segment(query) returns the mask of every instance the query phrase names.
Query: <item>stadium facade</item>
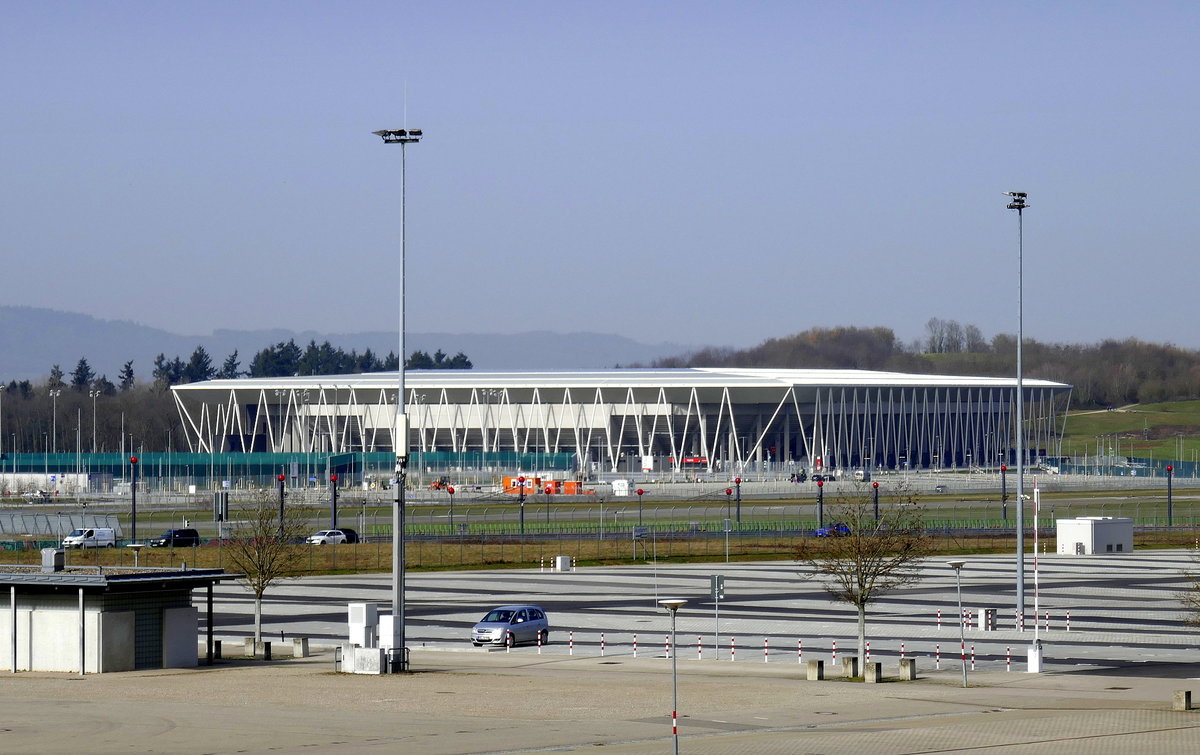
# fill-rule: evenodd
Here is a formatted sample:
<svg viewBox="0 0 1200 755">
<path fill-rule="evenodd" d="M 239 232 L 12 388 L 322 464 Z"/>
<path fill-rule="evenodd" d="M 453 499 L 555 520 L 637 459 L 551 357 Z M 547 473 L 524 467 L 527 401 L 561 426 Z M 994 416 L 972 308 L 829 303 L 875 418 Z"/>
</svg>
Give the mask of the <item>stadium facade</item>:
<svg viewBox="0 0 1200 755">
<path fill-rule="evenodd" d="M 1014 463 L 1016 379 L 907 374 L 856 370 L 694 368 L 690 369 L 557 372 L 410 371 L 404 376 L 410 453 L 427 458 L 454 459 L 460 464 L 541 453 L 570 458 L 577 469 L 591 471 L 726 471 L 754 465 L 783 464 L 810 471 L 860 469 L 991 468 Z M 397 374 L 393 372 L 355 375 L 215 380 L 172 387 L 189 448 L 196 453 L 254 453 L 367 454 L 393 451 L 393 429 L 396 425 Z M 1024 389 L 1027 464 L 1058 453 L 1071 385 L 1027 378 Z"/>
</svg>

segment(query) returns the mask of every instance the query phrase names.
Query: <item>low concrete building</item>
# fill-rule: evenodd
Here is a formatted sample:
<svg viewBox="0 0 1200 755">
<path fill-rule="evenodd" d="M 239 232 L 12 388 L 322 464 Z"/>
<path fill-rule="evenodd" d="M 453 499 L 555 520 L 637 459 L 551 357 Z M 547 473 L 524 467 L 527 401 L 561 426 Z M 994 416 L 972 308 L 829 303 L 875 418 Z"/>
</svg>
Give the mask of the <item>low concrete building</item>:
<svg viewBox="0 0 1200 755">
<path fill-rule="evenodd" d="M 51 548 L 44 567 L 0 565 L 0 671 L 51 671 L 93 673 L 142 669 L 198 666 L 199 609 L 192 604 L 192 590 L 207 587 L 207 659 L 211 663 L 213 656 L 212 588 L 215 583 L 238 576 L 217 569 L 167 569 L 61 566 L 61 551 L 56 563 Z"/>
<path fill-rule="evenodd" d="M 1057 553 L 1068 555 L 1091 555 L 1099 553 L 1108 553 L 1131 552 L 1133 548 L 1133 520 L 1129 518 L 1091 516 L 1057 520 Z"/>
</svg>

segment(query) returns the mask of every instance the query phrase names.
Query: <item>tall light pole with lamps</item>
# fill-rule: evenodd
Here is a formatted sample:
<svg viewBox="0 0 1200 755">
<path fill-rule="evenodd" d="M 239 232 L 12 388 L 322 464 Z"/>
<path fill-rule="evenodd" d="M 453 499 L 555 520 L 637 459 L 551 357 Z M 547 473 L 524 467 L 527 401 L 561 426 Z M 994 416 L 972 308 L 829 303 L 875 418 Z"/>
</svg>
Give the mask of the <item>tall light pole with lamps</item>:
<svg viewBox="0 0 1200 755">
<path fill-rule="evenodd" d="M 57 453 L 56 434 L 56 405 L 57 399 L 62 393 L 62 389 L 53 389 L 49 391 L 49 395 L 52 399 L 52 421 L 51 444 L 51 453 Z"/>
<path fill-rule="evenodd" d="M 397 412 L 393 443 L 396 456 L 396 490 L 392 521 L 393 541 L 392 578 L 392 602 L 393 606 L 392 647 L 399 651 L 391 671 L 408 671 L 408 663 L 405 639 L 405 523 L 404 502 L 408 453 L 408 425 L 405 410 L 404 368 L 405 358 L 405 249 L 406 229 L 405 206 L 405 166 L 407 145 L 419 142 L 423 135 L 422 129 L 375 130 L 374 135 L 380 136 L 385 144 L 399 144 L 401 148 L 400 191 L 400 213 L 401 235 L 399 269 L 399 331 Z"/>
<path fill-rule="evenodd" d="M 671 634 L 672 688 L 672 727 L 673 751 L 675 755 L 679 754 L 679 743 L 677 723 L 678 715 L 677 670 L 678 645 L 676 639 L 676 617 L 678 609 L 687 602 L 682 599 L 662 599 L 657 602 L 671 613 Z"/>
<path fill-rule="evenodd" d="M 1018 331 L 1016 349 L 1016 399 L 1015 404 L 1016 418 L 1015 422 L 1016 444 L 1016 565 L 1015 606 L 1018 631 L 1024 631 L 1025 590 L 1024 567 L 1024 510 L 1023 477 L 1025 463 L 1024 454 L 1023 373 L 1023 212 L 1027 205 L 1027 192 L 1004 192 L 1012 199 L 1007 208 L 1018 212 Z"/>
<path fill-rule="evenodd" d="M 96 409 L 98 396 L 101 395 L 101 391 L 97 390 L 91 390 L 88 395 L 93 400 L 93 437 L 92 452 L 94 455 L 97 451 L 97 413 Z"/>
<path fill-rule="evenodd" d="M 955 570 L 957 591 L 958 617 L 958 622 L 960 626 L 960 652 L 962 667 L 962 676 L 964 689 L 968 686 L 968 682 L 965 649 L 965 622 L 962 604 L 961 572 L 966 562 L 958 559 L 953 561 L 948 561 L 947 565 Z"/>
</svg>

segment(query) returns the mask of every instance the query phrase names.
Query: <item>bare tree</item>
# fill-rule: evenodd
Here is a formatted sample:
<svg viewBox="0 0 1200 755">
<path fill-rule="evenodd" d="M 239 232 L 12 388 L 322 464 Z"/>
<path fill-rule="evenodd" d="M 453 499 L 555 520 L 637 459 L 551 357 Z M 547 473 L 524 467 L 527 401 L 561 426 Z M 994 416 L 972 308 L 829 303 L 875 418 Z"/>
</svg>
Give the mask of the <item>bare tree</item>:
<svg viewBox="0 0 1200 755">
<path fill-rule="evenodd" d="M 875 516 L 874 495 L 869 483 L 858 483 L 848 493 L 840 493 L 831 509 L 832 520 L 845 527 L 844 534 L 823 538 L 808 539 L 797 548 L 796 559 L 807 564 L 834 600 L 848 603 L 857 609 L 859 658 L 865 657 L 867 607 L 883 595 L 919 581 L 919 567 L 929 553 L 931 541 L 924 527 L 923 514 L 910 490 L 903 485 L 893 489 L 881 503 L 877 520 Z M 841 527 L 832 527 L 833 532 L 843 531 Z"/>
<path fill-rule="evenodd" d="M 255 601 L 254 635 L 256 643 L 261 642 L 262 600 L 264 594 L 271 586 L 284 579 L 296 576 L 303 557 L 303 548 L 298 543 L 307 525 L 306 517 L 298 507 L 285 507 L 281 523 L 278 500 L 269 490 L 257 490 L 250 504 L 236 511 L 230 539 L 225 547 L 232 569 L 244 575 L 241 580 L 246 588 L 253 593 Z"/>
</svg>

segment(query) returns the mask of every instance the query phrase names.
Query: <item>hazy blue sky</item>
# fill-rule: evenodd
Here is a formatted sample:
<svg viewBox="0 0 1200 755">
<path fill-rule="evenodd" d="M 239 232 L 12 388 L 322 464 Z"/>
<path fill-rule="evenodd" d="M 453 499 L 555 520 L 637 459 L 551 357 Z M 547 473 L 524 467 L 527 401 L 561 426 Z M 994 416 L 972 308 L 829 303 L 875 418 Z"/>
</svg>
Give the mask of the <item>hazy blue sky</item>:
<svg viewBox="0 0 1200 755">
<path fill-rule="evenodd" d="M 1026 334 L 1040 340 L 1085 342 L 1130 336 L 1200 347 L 1193 314 L 1196 284 L 1200 6 L 1193 2 L 247 2 L 0 2 L 0 225 L 7 303 L 45 306 L 201 335 L 217 328 L 283 327 L 337 332 L 396 328 L 400 151 L 369 133 L 405 122 L 427 136 L 408 151 L 408 326 L 413 331 L 494 332 L 591 330 L 656 341 L 742 345 L 820 325 L 887 325 L 907 341 L 933 316 L 978 325 L 986 335 L 1016 331 L 1017 220 L 1001 191 L 1029 191 L 1025 225 Z"/>
</svg>

